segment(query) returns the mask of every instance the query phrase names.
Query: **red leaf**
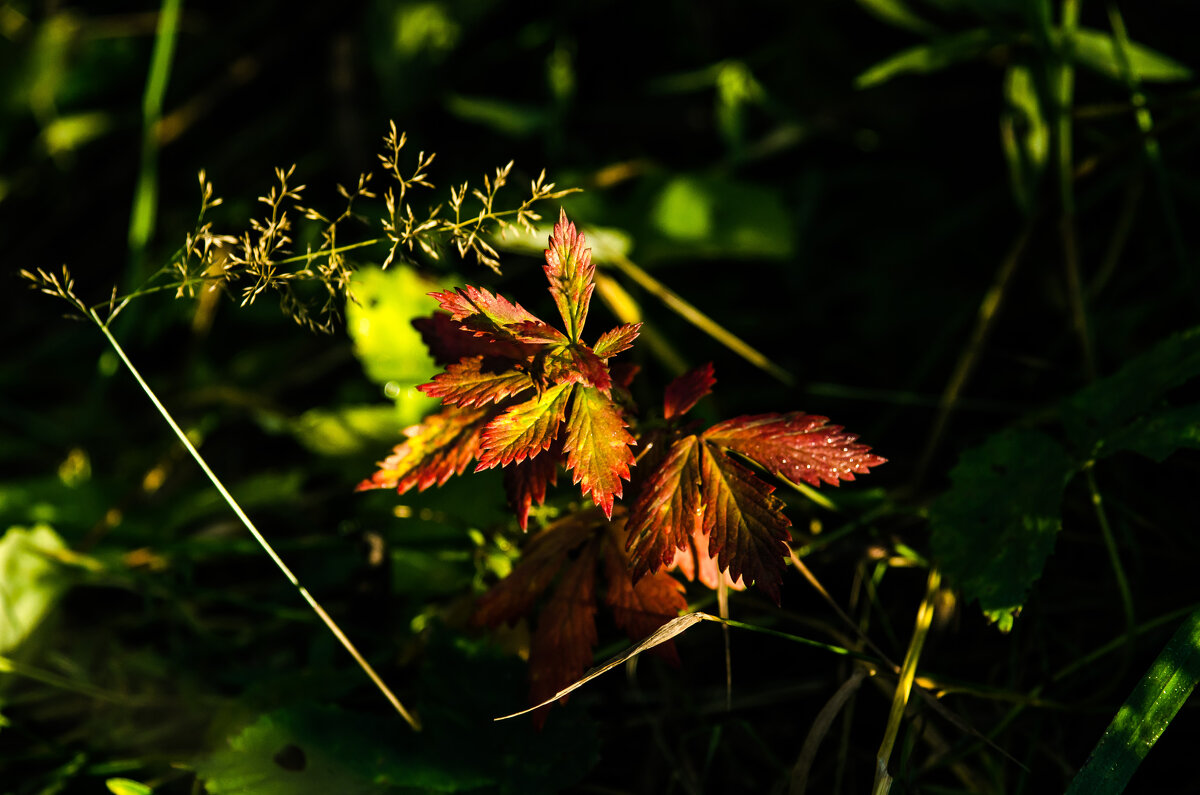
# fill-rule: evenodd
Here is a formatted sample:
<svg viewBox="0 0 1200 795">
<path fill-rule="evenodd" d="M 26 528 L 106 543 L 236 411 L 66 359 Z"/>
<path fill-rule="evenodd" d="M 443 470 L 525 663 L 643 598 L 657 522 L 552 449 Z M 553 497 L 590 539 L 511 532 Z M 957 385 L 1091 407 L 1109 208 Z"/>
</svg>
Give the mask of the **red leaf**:
<svg viewBox="0 0 1200 795">
<path fill-rule="evenodd" d="M 531 538 L 523 550 L 521 559 L 508 576 L 491 588 L 478 602 L 471 621 L 477 626 L 497 626 L 502 623 L 513 623 L 530 611 L 537 599 L 554 579 L 566 560 L 568 553 L 593 535 L 600 519 L 598 512 L 589 511 L 570 515 L 549 525 Z"/>
<path fill-rule="evenodd" d="M 607 359 L 629 349 L 638 335 L 642 324 L 637 323 L 619 326 L 601 335 L 594 346 L 593 351 L 597 356 Z"/>
<path fill-rule="evenodd" d="M 614 498 L 622 496 L 621 478 L 628 480 L 630 476 L 629 467 L 635 462 L 630 447 L 634 443 L 620 410 L 612 400 L 594 387 L 576 386 L 563 447 L 567 457 L 567 468 L 572 471 L 573 483 L 581 485 L 581 493 L 584 497 L 591 493 L 593 501 L 611 518 Z"/>
<path fill-rule="evenodd" d="M 728 571 L 722 572 L 717 559 L 708 554 L 709 541 L 701 529 L 691 536 L 686 549 L 678 549 L 672 563 L 666 567 L 668 571 L 678 570 L 689 582 L 698 580 L 710 589 L 716 590 L 722 580 L 733 590 L 745 590 L 746 584 L 742 578 L 735 579 L 731 577 Z"/>
<path fill-rule="evenodd" d="M 627 524 L 632 573 L 635 580 L 656 572 L 676 559 L 676 551 L 686 549 L 692 535 L 703 532 L 703 505 L 701 501 L 700 443 L 696 436 L 690 435 L 674 442 L 669 451 L 647 480 L 632 508 Z"/>
<path fill-rule="evenodd" d="M 533 703 L 539 703 L 578 679 L 590 667 L 597 638 L 595 623 L 595 562 L 594 544 L 583 547 L 577 559 L 564 571 L 553 596 L 540 613 L 530 649 L 530 698 Z M 548 711 L 544 709 L 534 713 L 535 724 L 540 728 Z M 564 695 L 560 704 L 568 699 Z"/>
<path fill-rule="evenodd" d="M 379 464 L 380 469 L 357 486 L 357 490 L 381 488 L 396 488 L 401 495 L 415 486 L 422 491 L 435 484 L 442 485 L 452 474 L 461 474 L 478 452 L 482 431 L 491 413 L 490 409 L 454 407 L 450 406 L 403 431 L 408 440 L 395 447 L 393 454 Z"/>
<path fill-rule="evenodd" d="M 855 473 L 868 475 L 869 467 L 881 465 L 886 459 L 870 453 L 870 446 L 854 443 L 858 436 L 843 431 L 842 426 L 827 425 L 828 418 L 793 412 L 785 414 L 768 414 L 738 417 L 715 425 L 703 434 L 705 440 L 740 453 L 776 475 L 795 483 L 802 482 L 818 487 L 822 481 L 835 486 L 842 480 L 853 481 Z"/>
<path fill-rule="evenodd" d="M 572 342 L 579 342 L 587 316 L 591 297 L 594 287 L 594 265 L 591 261 L 591 249 L 585 249 L 586 237 L 578 233 L 574 224 L 568 221 L 565 211 L 560 209 L 560 219 L 553 229 L 545 255 L 546 262 L 544 270 L 550 284 L 550 291 L 563 319 L 567 335 Z"/>
<path fill-rule="evenodd" d="M 539 320 L 518 323 L 507 327 L 507 331 L 511 332 L 515 338 L 522 342 L 543 345 L 565 345 L 569 342 L 563 333 L 557 329 Z"/>
<path fill-rule="evenodd" d="M 428 293 L 439 301 L 442 309 L 450 314 L 453 320 L 461 321 L 477 316 L 485 318 L 494 326 L 502 328 L 509 325 L 525 322 L 542 322 L 518 304 L 512 303 L 498 294 L 494 295 L 485 289 L 468 286 L 450 291 Z"/>
<path fill-rule="evenodd" d="M 642 640 L 688 607 L 682 584 L 664 571 L 639 579 L 635 586 L 630 574 L 628 562 L 621 548 L 620 534 L 615 533 L 605 545 L 606 601 L 612 611 L 615 623 L 635 642 Z M 657 648 L 665 659 L 677 665 L 681 662 L 672 640 Z"/>
<path fill-rule="evenodd" d="M 544 504 L 548 485 L 555 485 L 560 455 L 551 450 L 543 454 L 506 468 L 504 480 L 510 506 L 516 515 L 519 525 L 523 531 L 527 530 L 528 515 L 532 503 Z"/>
<path fill-rule="evenodd" d="M 431 316 L 413 319 L 412 324 L 418 331 L 435 362 L 443 367 L 473 356 L 495 357 L 521 361 L 528 355 L 528 346 L 503 340 L 479 337 L 443 312 L 434 312 Z"/>
<path fill-rule="evenodd" d="M 445 404 L 464 406 L 481 406 L 488 403 L 499 402 L 531 388 L 535 385 L 527 372 L 509 369 L 493 372 L 484 367 L 485 357 L 475 356 L 460 361 L 446 368 L 444 372 L 436 375 L 431 383 L 418 386 L 419 390 L 432 397 L 441 398 Z"/>
<path fill-rule="evenodd" d="M 675 379 L 666 387 L 664 399 L 664 419 L 671 419 L 684 414 L 692 408 L 698 401 L 711 392 L 716 380 L 713 374 L 713 366 L 710 362 Z"/>
<path fill-rule="evenodd" d="M 790 522 L 782 511 L 784 503 L 772 494 L 775 488 L 756 476 L 750 469 L 709 445 L 704 445 L 701 455 L 701 475 L 704 510 L 703 523 L 709 538 L 708 555 L 717 558 L 720 571 L 728 570 L 731 577 L 752 583 L 765 590 L 778 605 L 779 589 L 788 548 Z"/>
<path fill-rule="evenodd" d="M 544 378 L 551 383 L 576 383 L 595 387 L 606 394 L 610 392 L 612 384 L 607 365 L 604 360 L 583 345 L 568 344 L 550 350 L 544 361 Z"/>
<path fill-rule="evenodd" d="M 477 471 L 521 461 L 534 457 L 549 447 L 554 440 L 564 416 L 567 402 L 571 389 L 568 384 L 561 384 L 543 391 L 539 396 L 509 408 L 489 422 L 483 431 Z"/>
</svg>

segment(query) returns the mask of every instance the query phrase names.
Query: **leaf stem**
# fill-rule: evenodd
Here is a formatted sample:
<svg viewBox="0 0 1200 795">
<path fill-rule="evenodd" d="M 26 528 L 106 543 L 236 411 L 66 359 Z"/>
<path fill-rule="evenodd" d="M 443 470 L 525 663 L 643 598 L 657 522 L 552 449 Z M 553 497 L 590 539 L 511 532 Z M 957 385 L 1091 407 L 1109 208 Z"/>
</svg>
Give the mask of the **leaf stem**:
<svg viewBox="0 0 1200 795">
<path fill-rule="evenodd" d="M 407 710 L 332 618 L 300 582 L 296 576 L 278 555 L 212 470 L 139 372 L 104 322 L 99 317 L 94 310 L 89 310 L 89 315 L 142 389 L 185 448 L 234 513 L 289 581 L 377 687 L 405 720 L 415 730 L 420 732 L 421 726 L 418 718 Z"/>
</svg>

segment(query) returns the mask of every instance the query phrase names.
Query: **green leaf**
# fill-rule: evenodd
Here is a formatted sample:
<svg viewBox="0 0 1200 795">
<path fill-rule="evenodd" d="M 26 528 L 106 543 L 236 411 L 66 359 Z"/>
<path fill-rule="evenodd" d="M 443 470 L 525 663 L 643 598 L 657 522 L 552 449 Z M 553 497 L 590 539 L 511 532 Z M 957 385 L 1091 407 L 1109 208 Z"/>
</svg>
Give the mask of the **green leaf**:
<svg viewBox="0 0 1200 795">
<path fill-rule="evenodd" d="M 1095 382 L 1068 399 L 1063 409 L 1063 420 L 1070 438 L 1084 452 L 1090 454 L 1102 440 L 1121 429 L 1132 419 L 1156 406 L 1167 391 L 1186 382 L 1200 374 L 1200 326 L 1176 334 L 1159 343 L 1145 353 L 1129 361 L 1115 374 Z"/>
<path fill-rule="evenodd" d="M 68 549 L 61 538 L 49 525 L 39 524 L 29 529 L 17 526 L 10 527 L 0 539 L 0 654 L 7 654 L 19 646 L 39 625 L 71 582 L 60 561 Z"/>
<path fill-rule="evenodd" d="M 524 138 L 534 134 L 546 127 L 550 120 L 549 112 L 542 107 L 486 97 L 474 97 L 456 94 L 450 94 L 446 101 L 446 107 L 449 112 L 462 120 L 477 123 L 512 138 Z"/>
<path fill-rule="evenodd" d="M 355 353 L 371 380 L 386 387 L 387 394 L 394 399 L 401 414 L 400 427 L 417 422 L 423 415 L 436 408 L 437 401 L 416 391 L 416 386 L 429 380 L 438 370 L 412 321 L 429 313 L 432 306 L 427 294 L 439 285 L 427 280 L 411 267 L 398 263 L 386 271 L 375 268 L 364 268 L 356 271 L 350 285 L 346 307 L 347 330 L 354 344 Z"/>
<path fill-rule="evenodd" d="M 938 32 L 936 27 L 918 16 L 900 0 L 857 0 L 858 4 L 877 18 L 896 27 L 908 30 L 912 32 L 924 35 L 932 35 Z"/>
<path fill-rule="evenodd" d="M 1006 632 L 1023 604 L 1032 585 L 1039 578 L 1060 529 L 1062 491 L 1077 469 L 1058 442 L 1039 432 L 1028 430 L 1005 430 L 988 438 L 981 446 L 965 451 L 950 474 L 952 487 L 935 501 L 930 511 L 933 552 L 939 566 L 969 600 L 978 600 L 982 610 Z"/>
<path fill-rule="evenodd" d="M 1106 455 L 1125 450 L 1136 452 L 1151 458 L 1160 463 L 1179 448 L 1200 448 L 1200 403 L 1180 408 L 1160 410 L 1143 417 L 1124 428 L 1112 434 L 1103 441 L 1101 452 Z"/>
<path fill-rule="evenodd" d="M 1067 795 L 1115 794 L 1123 792 L 1140 764 L 1169 725 L 1200 681 L 1200 610 L 1192 613 L 1181 625 L 1137 684 L 1068 788 Z"/>
<path fill-rule="evenodd" d="M 308 449 L 320 455 L 335 456 L 350 456 L 394 442 L 398 428 L 403 428 L 414 423 L 397 404 L 344 406 L 332 409 L 311 409 L 290 422 L 289 428 L 297 440 Z"/>
<path fill-rule="evenodd" d="M 210 795 L 371 795 L 392 791 L 396 786 L 417 787 L 430 792 L 457 792 L 491 783 L 488 777 L 476 771 L 443 766 L 423 754 L 412 733 L 403 731 L 395 721 L 323 707 L 294 707 L 264 715 L 229 741 L 229 748 L 194 766 Z"/>
<path fill-rule="evenodd" d="M 1074 56 L 1077 63 L 1099 73 L 1123 82 L 1126 77 L 1114 37 L 1110 33 L 1088 28 L 1079 28 L 1074 35 Z M 1191 69 L 1172 58 L 1136 42 L 1129 42 L 1125 49 L 1129 60 L 1129 69 L 1138 81 L 1157 82 L 1174 82 L 1187 80 L 1192 77 Z"/>
<path fill-rule="evenodd" d="M 149 795 L 153 792 L 152 788 L 143 783 L 125 778 L 110 778 L 105 781 L 106 788 L 115 795 Z"/>
<path fill-rule="evenodd" d="M 638 248 L 641 261 L 674 259 L 750 257 L 781 260 L 791 257 L 794 245 L 793 218 L 779 193 L 763 186 L 719 176 L 686 174 L 673 177 L 664 184 L 652 198 L 648 211 L 650 226 L 645 239 L 638 237 Z"/>
<path fill-rule="evenodd" d="M 901 74 L 922 74 L 935 72 L 957 63 L 972 59 L 991 47 L 1004 42 L 989 28 L 978 28 L 937 39 L 932 42 L 904 50 L 870 67 L 855 79 L 856 88 L 863 89 L 879 85 Z"/>
</svg>

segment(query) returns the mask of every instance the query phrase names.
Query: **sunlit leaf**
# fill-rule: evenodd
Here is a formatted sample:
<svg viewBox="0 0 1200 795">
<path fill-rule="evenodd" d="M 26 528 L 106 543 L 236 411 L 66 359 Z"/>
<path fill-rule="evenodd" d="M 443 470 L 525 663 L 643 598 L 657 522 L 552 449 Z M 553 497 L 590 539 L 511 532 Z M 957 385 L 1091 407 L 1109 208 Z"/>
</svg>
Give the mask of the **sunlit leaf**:
<svg viewBox="0 0 1200 795">
<path fill-rule="evenodd" d="M 749 458 L 772 473 L 795 483 L 804 482 L 817 487 L 823 482 L 835 486 L 842 480 L 855 480 L 855 474 L 869 474 L 869 467 L 881 465 L 887 460 L 869 452 L 870 446 L 856 443 L 857 436 L 843 431 L 842 426 L 828 425 L 828 418 L 795 412 L 784 414 L 768 414 L 738 417 L 712 426 L 703 435 L 705 441 L 733 450 Z"/>
<path fill-rule="evenodd" d="M 574 391 L 563 447 L 567 457 L 567 469 L 572 472 L 573 483 L 580 485 L 582 496 L 588 496 L 611 517 L 614 498 L 622 496 L 622 479 L 628 480 L 634 460 L 630 447 L 634 442 L 619 407 L 599 390 L 593 387 L 577 386 Z"/>
<path fill-rule="evenodd" d="M 477 470 L 517 463 L 538 455 L 553 443 L 563 419 L 571 389 L 568 384 L 559 384 L 544 391 L 541 395 L 507 409 L 489 422 L 483 431 L 481 448 Z"/>
<path fill-rule="evenodd" d="M 61 537 L 48 525 L 39 524 L 29 528 L 15 526 L 8 528 L 0 538 L 0 654 L 7 654 L 19 646 L 38 627 L 71 582 L 71 578 L 65 573 L 61 559 L 67 548 Z"/>
<path fill-rule="evenodd" d="M 394 448 L 393 454 L 379 464 L 379 469 L 369 478 L 358 484 L 358 490 L 381 488 L 396 488 L 401 495 L 415 486 L 422 491 L 434 485 L 442 485 L 451 475 L 461 474 L 478 453 L 481 435 L 490 415 L 488 408 L 464 408 L 452 406 L 405 430 L 406 441 Z"/>
<path fill-rule="evenodd" d="M 594 285 L 595 266 L 591 260 L 591 250 L 586 247 L 586 237 L 577 232 L 575 225 L 569 221 L 564 210 L 560 209 L 559 221 L 555 226 L 545 253 L 545 273 L 550 284 L 550 290 L 564 322 L 567 335 L 572 342 L 579 342 L 587 317 Z"/>
<path fill-rule="evenodd" d="M 678 550 L 686 549 L 689 537 L 703 529 L 703 511 L 700 460 L 701 443 L 696 436 L 690 435 L 674 442 L 665 458 L 660 462 L 641 490 L 626 525 L 628 530 L 631 565 L 635 577 L 645 576 L 672 562 Z"/>
<path fill-rule="evenodd" d="M 492 370 L 484 356 L 475 356 L 458 362 L 447 367 L 444 372 L 434 377 L 432 382 L 419 386 L 420 390 L 431 397 L 440 398 L 445 404 L 469 407 L 499 402 L 533 388 L 534 384 L 527 372 L 510 369 Z"/>
<path fill-rule="evenodd" d="M 774 487 L 764 482 L 746 467 L 728 456 L 705 445 L 701 455 L 702 498 L 704 507 L 704 526 L 708 531 L 709 544 L 708 555 L 717 558 L 721 571 L 727 570 L 734 580 L 741 579 L 762 589 L 778 604 L 791 521 L 783 514 L 783 501 L 773 495 Z"/>
<path fill-rule="evenodd" d="M 1068 795 L 1115 795 L 1124 792 L 1137 769 L 1189 698 L 1200 680 L 1200 611 L 1194 611 L 1186 618 L 1136 685 L 1066 791 Z"/>
<path fill-rule="evenodd" d="M 642 323 L 636 323 L 622 325 L 608 331 L 601 335 L 593 348 L 595 355 L 606 359 L 628 350 L 638 335 Z"/>
</svg>

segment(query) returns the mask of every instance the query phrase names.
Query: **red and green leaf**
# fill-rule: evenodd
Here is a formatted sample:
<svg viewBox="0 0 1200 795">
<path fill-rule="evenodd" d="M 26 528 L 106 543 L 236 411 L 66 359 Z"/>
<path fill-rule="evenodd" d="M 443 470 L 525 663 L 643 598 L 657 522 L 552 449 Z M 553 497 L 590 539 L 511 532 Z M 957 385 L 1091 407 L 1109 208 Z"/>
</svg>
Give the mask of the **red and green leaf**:
<svg viewBox="0 0 1200 795">
<path fill-rule="evenodd" d="M 672 576 L 663 571 L 640 579 L 635 584 L 630 574 L 629 567 L 618 533 L 614 532 L 605 545 L 606 601 L 612 612 L 614 622 L 635 642 L 647 637 L 688 607 L 682 584 Z M 677 666 L 680 661 L 674 643 L 669 641 L 658 648 L 661 655 Z"/>
<path fill-rule="evenodd" d="M 774 488 L 756 476 L 749 468 L 710 446 L 705 445 L 701 457 L 701 474 L 704 509 L 704 526 L 708 532 L 708 555 L 717 558 L 720 571 L 727 570 L 733 579 L 742 579 L 763 589 L 778 603 L 785 558 L 788 552 L 790 522 L 783 513 L 784 502 L 773 495 Z"/>
<path fill-rule="evenodd" d="M 550 284 L 550 290 L 564 322 L 566 332 L 571 341 L 579 343 L 586 319 L 593 290 L 595 267 L 591 260 L 591 250 L 585 248 L 586 239 L 567 218 L 565 210 L 560 210 L 560 219 L 553 229 L 545 255 L 546 262 L 544 270 Z"/>
<path fill-rule="evenodd" d="M 595 387 L 606 394 L 611 391 L 612 382 L 606 362 L 585 346 L 572 344 L 566 344 L 548 350 L 543 365 L 544 378 L 551 383 L 576 383 Z"/>
<path fill-rule="evenodd" d="M 605 359 L 610 358 L 631 348 L 640 331 L 641 323 L 621 325 L 602 334 L 593 347 L 595 355 Z"/>
<path fill-rule="evenodd" d="M 520 527 L 523 531 L 527 530 L 528 514 L 533 503 L 544 504 L 548 487 L 555 484 L 560 456 L 552 449 L 542 454 L 506 468 L 504 481 L 509 503 L 516 516 Z"/>
<path fill-rule="evenodd" d="M 686 548 L 693 534 L 704 532 L 700 461 L 701 445 L 697 436 L 689 435 L 674 442 L 669 451 L 649 477 L 633 505 L 627 525 L 629 532 L 628 543 L 632 572 L 635 579 L 654 573 L 674 560 L 677 552 Z"/>
<path fill-rule="evenodd" d="M 415 486 L 422 491 L 433 485 L 442 485 L 452 474 L 461 474 L 478 453 L 483 429 L 490 415 L 489 409 L 451 406 L 404 431 L 407 440 L 394 448 L 393 454 L 379 464 L 379 469 L 370 477 L 359 484 L 356 489 L 396 488 L 401 495 Z"/>
<path fill-rule="evenodd" d="M 560 384 L 544 391 L 538 396 L 527 401 L 510 407 L 490 421 L 483 430 L 478 463 L 475 471 L 517 463 L 536 456 L 552 444 L 563 420 L 571 388 L 569 384 Z"/>
<path fill-rule="evenodd" d="M 675 379 L 666 387 L 664 398 L 664 418 L 668 420 L 685 414 L 701 399 L 710 393 L 716 381 L 713 372 L 713 366 L 710 362 Z"/>
<path fill-rule="evenodd" d="M 534 387 L 533 381 L 527 372 L 512 369 L 490 370 L 487 364 L 489 360 L 482 356 L 475 356 L 460 361 L 447 367 L 444 372 L 435 376 L 431 383 L 420 385 L 417 389 L 432 397 L 441 398 L 445 404 L 468 407 L 500 402 Z"/>
<path fill-rule="evenodd" d="M 578 679 L 591 665 L 597 638 L 595 622 L 596 602 L 595 592 L 596 566 L 594 546 L 590 544 L 583 547 L 577 558 L 563 573 L 553 595 L 539 615 L 530 650 L 530 697 L 534 704 L 543 701 Z M 534 713 L 534 721 L 540 727 L 546 716 L 546 709 Z"/>
<path fill-rule="evenodd" d="M 635 462 L 630 447 L 635 443 L 619 408 L 610 398 L 594 387 L 575 386 L 563 447 L 567 455 L 567 469 L 572 472 L 573 483 L 581 485 L 582 496 L 592 495 L 592 499 L 604 512 L 606 516 L 611 517 L 614 498 L 622 496 L 622 479 L 629 480 L 630 474 L 629 467 Z"/>
<path fill-rule="evenodd" d="M 738 417 L 712 426 L 703 435 L 706 441 L 742 454 L 773 474 L 795 483 L 804 482 L 817 487 L 823 482 L 837 486 L 840 480 L 854 481 L 856 474 L 869 474 L 869 467 L 881 465 L 886 459 L 870 453 L 870 446 L 856 443 L 858 436 L 844 431 L 841 426 L 828 425 L 828 418 L 796 412 L 782 414 L 768 414 Z"/>
</svg>

